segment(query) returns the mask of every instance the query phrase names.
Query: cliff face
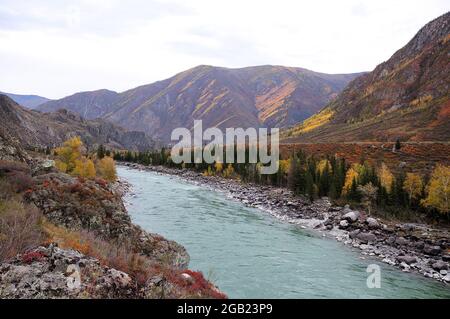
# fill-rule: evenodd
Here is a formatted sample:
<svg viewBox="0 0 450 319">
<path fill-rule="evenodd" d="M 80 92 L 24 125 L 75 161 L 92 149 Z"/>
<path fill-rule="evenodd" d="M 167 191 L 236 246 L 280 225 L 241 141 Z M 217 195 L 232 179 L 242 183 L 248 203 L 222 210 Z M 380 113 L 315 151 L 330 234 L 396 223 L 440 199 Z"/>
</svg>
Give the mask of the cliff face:
<svg viewBox="0 0 450 319">
<path fill-rule="evenodd" d="M 354 80 L 349 85 L 341 94 L 322 111 L 290 132 L 294 141 L 309 142 L 372 141 L 376 140 L 383 141 L 396 139 L 420 141 L 448 141 L 450 137 L 450 97 L 449 93 L 450 73 L 450 62 L 448 55 L 450 48 L 450 13 L 447 13 L 425 25 L 407 45 L 398 51 L 387 61 L 377 66 L 373 71 Z"/>
<path fill-rule="evenodd" d="M 0 95 L 0 122 L 4 133 L 16 139 L 24 148 L 33 148 L 38 147 L 43 148 L 47 146 L 53 147 L 58 146 L 71 137 L 76 136 L 80 136 L 86 145 L 95 147 L 96 145 L 103 144 L 113 148 L 137 150 L 147 150 L 155 146 L 155 142 L 143 132 L 129 131 L 103 120 L 85 120 L 80 115 L 64 110 L 59 110 L 53 113 L 43 113 L 23 108 L 5 95 Z"/>
</svg>

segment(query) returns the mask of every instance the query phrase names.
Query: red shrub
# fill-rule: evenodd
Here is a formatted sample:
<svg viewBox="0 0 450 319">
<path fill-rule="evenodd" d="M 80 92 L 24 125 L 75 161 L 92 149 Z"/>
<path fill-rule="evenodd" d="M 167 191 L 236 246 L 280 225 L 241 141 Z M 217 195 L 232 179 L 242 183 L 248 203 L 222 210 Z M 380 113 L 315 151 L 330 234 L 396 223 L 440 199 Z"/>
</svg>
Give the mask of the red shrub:
<svg viewBox="0 0 450 319">
<path fill-rule="evenodd" d="M 41 252 L 31 251 L 33 252 L 29 252 L 22 255 L 22 262 L 29 264 L 30 264 L 35 261 L 40 261 L 44 256 L 45 255 Z"/>
<path fill-rule="evenodd" d="M 96 180 L 95 178 L 95 182 L 100 186 L 104 188 L 106 188 L 106 187 L 108 184 L 109 183 L 105 180 L 101 178 L 97 178 Z"/>
</svg>

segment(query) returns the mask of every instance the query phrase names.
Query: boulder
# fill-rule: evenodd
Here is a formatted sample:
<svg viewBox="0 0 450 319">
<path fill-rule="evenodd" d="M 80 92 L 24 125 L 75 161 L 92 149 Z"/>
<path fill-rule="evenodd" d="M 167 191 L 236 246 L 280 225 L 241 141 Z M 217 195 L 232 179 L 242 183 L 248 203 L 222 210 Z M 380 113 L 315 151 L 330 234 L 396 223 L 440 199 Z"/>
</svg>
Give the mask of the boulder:
<svg viewBox="0 0 450 319">
<path fill-rule="evenodd" d="M 438 246 L 425 245 L 423 249 L 423 252 L 426 254 L 434 256 L 439 255 L 441 252 L 441 248 L 442 247 Z"/>
<path fill-rule="evenodd" d="M 401 263 L 403 262 L 409 265 L 417 262 L 417 258 L 415 256 L 411 256 L 407 255 L 405 256 L 399 256 L 397 257 L 397 261 Z"/>
<path fill-rule="evenodd" d="M 374 229 L 376 229 L 380 227 L 380 225 L 378 221 L 374 218 L 369 217 L 369 218 L 366 219 L 366 224 L 367 224 L 369 228 Z"/>
<path fill-rule="evenodd" d="M 342 220 L 339 225 L 339 228 L 344 229 L 348 228 L 349 224 L 347 220 Z"/>
<path fill-rule="evenodd" d="M 437 271 L 446 270 L 448 269 L 448 264 L 444 262 L 439 260 L 439 261 L 436 262 L 432 264 L 432 268 Z"/>
<path fill-rule="evenodd" d="M 367 243 L 372 242 L 372 243 L 377 241 L 376 236 L 373 234 L 371 233 L 361 232 L 356 235 L 356 237 L 357 239 L 364 243 Z"/>
<path fill-rule="evenodd" d="M 443 279 L 445 282 L 450 283 L 450 274 L 447 274 Z"/>
<path fill-rule="evenodd" d="M 359 212 L 355 211 L 351 211 L 343 215 L 342 219 L 345 220 L 346 220 L 351 223 L 353 223 L 357 221 L 359 217 Z"/>
<path fill-rule="evenodd" d="M 409 241 L 407 240 L 403 237 L 398 237 L 395 241 L 396 244 L 401 246 L 405 246 L 408 245 Z"/>
<path fill-rule="evenodd" d="M 361 231 L 359 229 L 355 229 L 357 230 L 352 231 L 349 233 L 349 237 L 352 239 L 356 238 L 356 237 Z"/>
</svg>

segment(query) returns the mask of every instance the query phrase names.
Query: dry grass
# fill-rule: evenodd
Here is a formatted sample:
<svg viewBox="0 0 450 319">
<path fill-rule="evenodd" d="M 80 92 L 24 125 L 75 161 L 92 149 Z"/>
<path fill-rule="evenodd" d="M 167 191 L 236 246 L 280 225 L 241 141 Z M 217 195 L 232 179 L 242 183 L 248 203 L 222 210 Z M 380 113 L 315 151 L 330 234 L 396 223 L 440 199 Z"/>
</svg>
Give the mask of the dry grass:
<svg viewBox="0 0 450 319">
<path fill-rule="evenodd" d="M 43 240 L 43 234 L 41 228 L 41 222 L 42 216 L 39 211 L 35 206 L 25 204 L 15 199 L 8 199 L 0 201 L 0 261 L 6 261 L 16 256 L 16 255 L 41 244 Z"/>
</svg>

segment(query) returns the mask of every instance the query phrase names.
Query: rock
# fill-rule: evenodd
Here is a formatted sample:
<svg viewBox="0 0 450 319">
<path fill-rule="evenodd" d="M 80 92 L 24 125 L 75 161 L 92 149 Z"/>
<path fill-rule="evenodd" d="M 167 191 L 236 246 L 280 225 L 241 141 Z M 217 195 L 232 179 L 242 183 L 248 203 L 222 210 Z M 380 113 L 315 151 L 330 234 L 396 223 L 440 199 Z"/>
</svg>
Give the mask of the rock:
<svg viewBox="0 0 450 319">
<path fill-rule="evenodd" d="M 357 230 L 352 231 L 349 233 L 349 237 L 352 239 L 356 238 L 356 237 L 361 231 L 359 229 L 355 229 Z"/>
<path fill-rule="evenodd" d="M 408 245 L 409 241 L 407 240 L 403 237 L 398 237 L 395 241 L 396 244 L 402 246 Z"/>
<path fill-rule="evenodd" d="M 434 256 L 439 255 L 441 253 L 441 249 L 440 246 L 437 246 L 425 245 L 423 249 L 423 252 L 426 254 Z"/>
<path fill-rule="evenodd" d="M 411 267 L 407 264 L 405 262 L 401 262 L 400 264 L 400 268 L 401 267 L 403 271 L 407 272 L 411 270 L 410 269 Z"/>
<path fill-rule="evenodd" d="M 401 263 L 403 262 L 409 265 L 417 262 L 417 258 L 413 256 L 405 255 L 407 256 L 399 256 L 397 257 L 397 261 Z"/>
<path fill-rule="evenodd" d="M 346 229 L 349 225 L 348 221 L 346 220 L 342 220 L 339 225 L 339 228 L 344 229 Z"/>
<path fill-rule="evenodd" d="M 353 223 L 357 221 L 359 217 L 359 212 L 355 211 L 351 211 L 343 215 L 342 219 L 345 220 L 346 220 L 351 223 Z"/>
<path fill-rule="evenodd" d="M 446 263 L 442 261 L 438 261 L 432 264 L 432 268 L 437 271 L 446 270 L 448 269 L 448 267 L 447 263 Z"/>
<path fill-rule="evenodd" d="M 450 274 L 447 274 L 443 279 L 445 282 L 450 283 Z"/>
<path fill-rule="evenodd" d="M 439 274 L 440 273 L 443 277 L 444 276 L 448 274 L 448 271 L 446 270 L 440 270 Z"/>
<path fill-rule="evenodd" d="M 371 242 L 373 243 L 377 241 L 376 236 L 374 234 L 370 233 L 361 232 L 356 235 L 356 237 L 357 239 L 364 243 L 368 243 Z"/>
<path fill-rule="evenodd" d="M 374 229 L 376 229 L 380 227 L 380 225 L 378 221 L 374 218 L 369 217 L 369 218 L 366 219 L 366 224 L 367 224 L 369 228 Z"/>
<path fill-rule="evenodd" d="M 332 224 L 328 224 L 326 227 L 327 230 L 332 230 L 333 229 L 333 225 Z"/>
<path fill-rule="evenodd" d="M 131 278 L 126 274 L 118 270 L 102 266 L 97 259 L 83 255 L 73 250 L 64 250 L 52 245 L 33 250 L 19 256 L 8 264 L 0 266 L 0 298 L 117 298 L 129 298 L 138 297 L 134 291 Z M 25 257 L 33 254 L 34 259 L 30 261 Z"/>
</svg>

